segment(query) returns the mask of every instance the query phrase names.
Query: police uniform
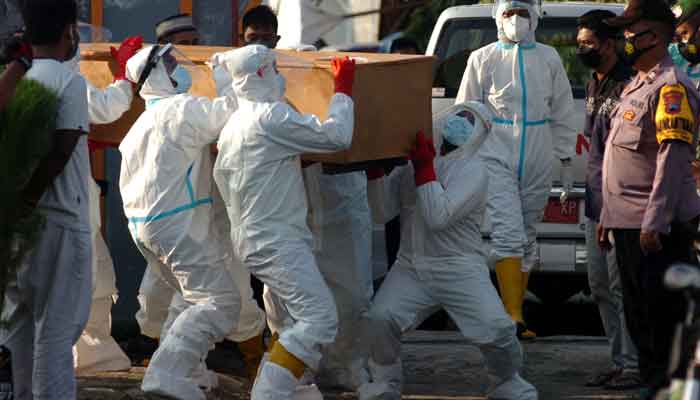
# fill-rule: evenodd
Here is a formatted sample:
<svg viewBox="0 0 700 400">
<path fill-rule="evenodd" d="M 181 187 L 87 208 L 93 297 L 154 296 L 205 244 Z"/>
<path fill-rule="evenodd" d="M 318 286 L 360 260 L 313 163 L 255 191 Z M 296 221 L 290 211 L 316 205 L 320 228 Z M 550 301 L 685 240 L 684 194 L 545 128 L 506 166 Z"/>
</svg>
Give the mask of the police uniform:
<svg viewBox="0 0 700 400">
<path fill-rule="evenodd" d="M 683 319 L 685 304 L 683 297 L 664 288 L 663 275 L 672 263 L 680 261 L 691 262 L 691 234 L 687 227 L 700 216 L 700 198 L 696 195 L 691 169 L 696 138 L 696 120 L 700 99 L 690 79 L 674 65 L 671 57 L 667 55 L 644 76 L 637 75 L 622 92 L 619 104 L 613 114 L 603 162 L 603 172 L 601 224 L 607 229 L 612 230 L 623 289 L 623 299 L 626 320 L 633 340 L 638 348 L 641 379 L 650 387 L 652 393 L 668 384 L 667 373 L 670 347 L 676 323 Z M 659 1 L 647 0 L 635 22 L 641 18 L 673 24 L 673 20 L 662 19 L 669 7 Z M 640 244 L 640 231 L 660 233 L 663 249 L 655 253 L 643 254 Z"/>
</svg>

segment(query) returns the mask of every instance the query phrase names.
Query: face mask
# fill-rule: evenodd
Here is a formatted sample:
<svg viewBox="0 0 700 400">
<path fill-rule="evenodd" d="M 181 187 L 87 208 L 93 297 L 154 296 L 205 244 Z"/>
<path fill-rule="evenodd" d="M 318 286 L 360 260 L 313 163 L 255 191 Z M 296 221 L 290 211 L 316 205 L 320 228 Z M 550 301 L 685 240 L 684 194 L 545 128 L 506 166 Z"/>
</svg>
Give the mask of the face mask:
<svg viewBox="0 0 700 400">
<path fill-rule="evenodd" d="M 465 144 L 473 134 L 474 127 L 466 118 L 454 115 L 450 117 L 446 122 L 443 132 L 443 137 L 447 143 L 451 144 L 458 147 Z"/>
<path fill-rule="evenodd" d="M 509 40 L 513 42 L 518 43 L 525 39 L 530 32 L 530 19 L 521 17 L 522 16 L 514 15 L 504 20 L 503 26 L 504 34 Z"/>
<path fill-rule="evenodd" d="M 192 78 L 189 72 L 184 68 L 179 65 L 173 70 L 171 75 L 171 79 L 175 81 L 176 85 L 175 84 L 176 93 L 181 94 L 188 92 L 192 86 Z"/>
<path fill-rule="evenodd" d="M 588 47 L 580 47 L 576 49 L 576 54 L 582 64 L 589 68 L 593 69 L 597 69 L 601 65 L 602 59 L 599 49 L 595 49 Z"/>
<path fill-rule="evenodd" d="M 683 42 L 676 44 L 679 52 L 685 60 L 692 64 L 700 63 L 700 50 L 694 42 L 695 35 L 692 36 L 688 42 Z"/>
<path fill-rule="evenodd" d="M 653 33 L 648 30 L 643 32 L 636 34 L 632 37 L 624 39 L 624 41 L 618 42 L 617 53 L 621 61 L 630 66 L 633 66 L 640 57 L 655 46 L 653 45 L 645 48 L 641 48 L 637 47 L 634 43 L 636 39 L 644 35 Z"/>
<path fill-rule="evenodd" d="M 679 48 L 678 43 L 673 43 L 669 45 L 668 50 L 670 56 L 671 56 L 672 60 L 676 66 L 684 66 L 688 63 L 687 61 L 680 52 Z"/>
</svg>

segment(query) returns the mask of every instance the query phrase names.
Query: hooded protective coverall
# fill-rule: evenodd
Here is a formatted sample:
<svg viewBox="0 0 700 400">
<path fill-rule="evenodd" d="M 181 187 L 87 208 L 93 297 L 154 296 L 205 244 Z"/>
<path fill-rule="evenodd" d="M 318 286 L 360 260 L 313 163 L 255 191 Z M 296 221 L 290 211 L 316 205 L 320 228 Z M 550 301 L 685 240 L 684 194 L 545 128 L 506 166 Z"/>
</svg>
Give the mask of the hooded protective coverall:
<svg viewBox="0 0 700 400">
<path fill-rule="evenodd" d="M 226 266 L 231 256 L 212 223 L 211 162 L 210 144 L 216 141 L 223 126 L 235 108 L 235 102 L 229 98 L 218 98 L 212 101 L 187 94 L 177 94 L 162 58 L 153 67 L 139 93 L 149 105 L 127 134 L 119 148 L 122 155 L 120 190 L 132 238 L 150 266 L 156 268 L 166 281 L 182 294 L 186 307 L 173 308 L 170 314 L 172 324 L 161 338 L 161 342 L 148 367 L 142 385 L 143 390 L 182 399 L 205 399 L 204 394 L 192 380 L 192 375 L 212 345 L 226 336 L 236 323 L 240 306 L 240 297 Z M 127 62 L 127 78 L 138 82 L 151 59 L 151 48 L 145 48 Z"/>
<path fill-rule="evenodd" d="M 235 254 L 231 246 L 228 268 L 241 296 L 241 307 L 237 325 L 227 337 L 231 341 L 239 343 L 239 347 L 242 352 L 247 363 L 252 362 L 256 365 L 246 365 L 255 371 L 257 367 L 257 358 L 261 356 L 262 345 L 258 346 L 258 341 L 263 333 L 265 326 L 265 312 L 261 310 L 253 296 L 253 292 L 250 283 L 250 273 Z M 171 301 L 176 309 L 182 301 L 182 296 L 177 292 L 158 274 L 157 270 L 149 266 L 146 270 L 139 289 L 138 301 L 141 307 L 135 316 L 143 334 L 153 338 L 159 338 L 162 331 L 170 328 L 165 324 L 169 311 Z M 230 53 L 218 53 L 213 56 L 210 62 L 218 96 L 227 96 L 235 99 L 230 72 L 224 67 L 223 62 Z M 223 201 L 218 189 L 212 180 L 212 194 L 213 224 L 222 239 L 230 242 L 230 224 Z"/>
<path fill-rule="evenodd" d="M 74 364 L 78 373 L 92 373 L 102 371 L 116 371 L 129 369 L 131 365 L 130 359 L 121 349 L 111 335 L 111 308 L 117 293 L 113 262 L 101 232 L 100 197 L 100 188 L 92 178 L 89 183 L 90 216 L 92 239 L 93 294 L 89 320 L 80 338 L 74 347 Z M 91 124 L 107 124 L 116 120 L 129 109 L 132 98 L 131 82 L 120 80 L 102 90 L 96 88 L 87 82 L 89 115 Z"/>
<path fill-rule="evenodd" d="M 240 106 L 222 132 L 218 145 L 219 152 L 214 171 L 214 177 L 224 199 L 231 223 L 231 236 L 236 252 L 249 270 L 266 285 L 271 296 L 284 306 L 292 321 L 291 326 L 284 326 L 270 353 L 270 361 L 264 362 L 253 387 L 252 399 L 290 399 L 305 369 L 317 370 L 321 357 L 321 346 L 332 343 L 336 335 L 337 315 L 333 298 L 318 269 L 312 251 L 312 236 L 307 224 L 307 204 L 299 156 L 307 152 L 328 153 L 347 149 L 351 145 L 353 126 L 353 102 L 349 96 L 338 92 L 332 99 L 325 122 L 312 115 L 301 115 L 283 100 L 283 81 L 275 70 L 275 52 L 259 45 L 251 45 L 234 51 L 234 55 L 226 64 L 234 79 L 233 85 Z"/>
<path fill-rule="evenodd" d="M 489 399 L 537 399 L 537 393 L 533 386 L 522 379 L 519 374 L 522 363 L 522 352 L 515 334 L 515 326 L 506 313 L 490 280 L 483 249 L 480 226 L 486 205 L 488 178 L 486 167 L 473 151 L 462 148 L 434 159 L 436 180 L 417 186 L 418 182 L 414 182 L 414 167 L 410 165 L 394 169 L 389 176 L 369 181 L 369 194 L 373 215 L 377 222 L 387 221 L 397 215 L 401 218 L 401 242 L 398 257 L 374 299 L 369 315 L 372 339 L 370 358 L 371 383 L 363 386 L 359 393 L 359 399 L 401 399 L 402 377 L 400 351 L 402 334 L 415 327 L 441 307 L 445 309 L 467 339 L 481 350 L 492 382 L 489 391 Z M 478 148 L 480 142 L 474 137 L 462 147 Z"/>
<path fill-rule="evenodd" d="M 484 103 L 494 115 L 494 128 L 482 151 L 490 178 L 488 208 L 491 225 L 491 260 L 495 261 L 501 293 L 506 309 L 513 319 L 524 326 L 522 304 L 529 272 L 539 261 L 536 237 L 536 224 L 540 222 L 550 192 L 554 157 L 563 160 L 573 157 L 576 134 L 574 105 L 570 83 L 557 51 L 551 47 L 535 42 L 534 37 L 540 11 L 529 2 L 509 1 L 496 5 L 495 17 L 500 40 L 475 51 L 469 57 L 465 73 L 455 103 L 472 100 Z M 529 13 L 529 31 L 523 40 L 515 43 L 507 39 L 504 31 L 505 19 L 502 13 L 512 9 L 527 9 Z"/>
</svg>

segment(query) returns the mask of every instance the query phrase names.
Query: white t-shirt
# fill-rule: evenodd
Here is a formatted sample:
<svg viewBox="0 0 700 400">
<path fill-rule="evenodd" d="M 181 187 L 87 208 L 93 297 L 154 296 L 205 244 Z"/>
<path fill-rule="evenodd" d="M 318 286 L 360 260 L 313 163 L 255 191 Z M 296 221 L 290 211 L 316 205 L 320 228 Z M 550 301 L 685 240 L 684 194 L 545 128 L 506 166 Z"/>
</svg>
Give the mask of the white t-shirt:
<svg viewBox="0 0 700 400">
<path fill-rule="evenodd" d="M 83 135 L 79 140 L 69 160 L 64 169 L 56 178 L 43 195 L 38 205 L 39 210 L 51 221 L 69 229 L 86 232 L 90 232 L 89 211 L 88 181 L 91 173 L 87 140 L 87 135 Z M 37 81 L 49 88 L 55 90 L 59 98 L 59 103 L 56 130 L 79 130 L 85 132 L 89 132 L 89 122 L 86 84 L 84 78 L 58 61 L 49 59 L 36 59 L 25 77 Z"/>
</svg>

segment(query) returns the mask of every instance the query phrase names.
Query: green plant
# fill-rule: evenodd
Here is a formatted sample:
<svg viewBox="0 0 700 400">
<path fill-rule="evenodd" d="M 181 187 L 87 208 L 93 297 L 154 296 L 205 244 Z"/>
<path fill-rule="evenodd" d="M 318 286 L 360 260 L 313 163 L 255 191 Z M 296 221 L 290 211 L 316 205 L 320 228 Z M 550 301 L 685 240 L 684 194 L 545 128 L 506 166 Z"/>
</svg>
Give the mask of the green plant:
<svg viewBox="0 0 700 400">
<path fill-rule="evenodd" d="M 22 199 L 22 193 L 32 176 L 41 159 L 48 153 L 51 145 L 51 135 L 55 129 L 56 115 L 58 107 L 58 98 L 56 94 L 36 81 L 23 79 L 19 84 L 13 97 L 5 109 L 0 112 L 0 189 L 0 314 L 4 307 L 4 296 L 9 282 L 14 280 L 17 271 L 27 253 L 33 248 L 39 236 L 44 220 L 40 212 L 26 206 Z"/>
<path fill-rule="evenodd" d="M 454 6 L 475 4 L 478 0 L 436 0 L 430 1 L 427 5 L 418 8 L 412 13 L 407 26 L 404 30 L 407 37 L 411 38 L 417 42 L 420 49 L 426 49 L 432 31 L 441 13 L 446 9 Z"/>
</svg>

